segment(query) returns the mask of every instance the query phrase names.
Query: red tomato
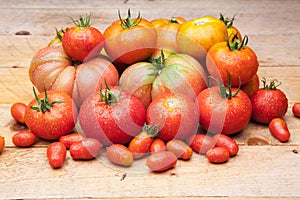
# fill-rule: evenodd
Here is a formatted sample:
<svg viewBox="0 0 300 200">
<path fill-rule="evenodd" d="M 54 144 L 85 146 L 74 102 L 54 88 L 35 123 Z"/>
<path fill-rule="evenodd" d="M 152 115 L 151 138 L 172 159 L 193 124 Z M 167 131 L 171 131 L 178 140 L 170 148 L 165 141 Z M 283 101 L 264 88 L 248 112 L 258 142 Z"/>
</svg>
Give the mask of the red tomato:
<svg viewBox="0 0 300 200">
<path fill-rule="evenodd" d="M 193 135 L 188 139 L 188 143 L 193 150 L 198 153 L 202 154 L 206 154 L 206 153 L 209 149 L 213 148 L 215 144 L 212 142 L 214 142 L 210 136 L 204 134 L 198 133 L 194 135 Z"/>
<path fill-rule="evenodd" d="M 263 88 L 261 88 L 254 93 L 251 98 L 252 105 L 253 107 L 252 116 L 255 121 L 260 123 L 267 124 L 274 118 L 281 118 L 286 114 L 288 107 L 288 100 L 285 94 L 281 90 L 277 88 L 278 86 L 279 85 L 275 85 L 275 80 L 271 81 L 269 85 L 266 83 L 266 79 L 263 79 L 262 81 L 264 85 Z"/>
<path fill-rule="evenodd" d="M 66 155 L 66 148 L 63 143 L 59 142 L 54 142 L 50 144 L 47 149 L 47 155 L 48 161 L 51 167 L 55 169 L 59 168 L 63 165 Z"/>
<path fill-rule="evenodd" d="M 107 85 L 106 88 L 92 95 L 85 100 L 81 107 L 79 115 L 79 122 L 86 136 L 98 139 L 103 145 L 107 146 L 113 143 L 125 144 L 129 142 L 133 137 L 140 133 L 144 124 L 146 112 L 141 102 L 135 96 L 131 94 L 127 91 L 118 87 L 113 87 L 110 89 Z"/>
<path fill-rule="evenodd" d="M 239 147 L 235 140 L 234 140 L 228 136 L 223 134 L 218 134 L 214 136 L 213 136 L 212 140 L 214 141 L 215 145 L 215 147 L 222 147 L 228 150 L 230 156 L 234 156 L 238 153 L 239 149 Z"/>
<path fill-rule="evenodd" d="M 23 103 L 19 102 L 15 103 L 11 106 L 10 111 L 12 116 L 18 123 L 25 124 L 25 111 L 27 107 L 27 105 Z"/>
<path fill-rule="evenodd" d="M 87 138 L 83 135 L 81 135 L 77 133 L 72 133 L 70 134 L 61 136 L 59 139 L 59 142 L 61 142 L 65 145 L 68 150 L 72 144 L 76 143 L 80 143 L 85 139 Z"/>
<path fill-rule="evenodd" d="M 74 127 L 77 116 L 77 110 L 75 104 L 70 96 L 63 92 L 53 91 L 46 91 L 37 95 L 34 89 L 35 99 L 31 101 L 26 109 L 25 116 L 25 122 L 27 126 L 33 133 L 42 138 L 51 140 L 56 139 L 63 135 L 65 135 L 71 131 Z"/>
<path fill-rule="evenodd" d="M 176 165 L 177 161 L 177 157 L 176 156 L 173 152 L 169 151 L 160 151 L 162 152 L 157 152 L 152 154 L 148 157 L 146 161 L 146 165 L 148 166 L 151 171 L 160 172 L 162 172 L 172 168 Z"/>
<path fill-rule="evenodd" d="M 157 98 L 152 101 L 147 110 L 146 120 L 148 125 L 149 124 L 157 125 L 159 131 L 159 135 L 157 136 L 165 141 L 168 141 L 172 139 L 185 139 L 196 131 L 198 127 L 198 110 L 196 105 L 193 100 L 185 95 L 177 93 L 179 94 L 167 94 L 163 96 Z"/>
<path fill-rule="evenodd" d="M 242 90 L 251 98 L 251 97 L 254 93 L 255 92 L 259 89 L 259 78 L 257 74 L 249 81 L 249 82 L 241 87 Z"/>
<path fill-rule="evenodd" d="M 295 116 L 299 118 L 300 116 L 300 102 L 296 102 L 298 103 L 294 103 L 292 107 L 292 111 L 294 115 Z"/>
<path fill-rule="evenodd" d="M 228 80 L 228 72 L 231 77 L 231 83 L 233 87 L 239 87 L 240 85 L 244 85 L 248 83 L 253 77 L 257 73 L 259 64 L 255 53 L 250 47 L 246 46 L 248 41 L 248 37 L 246 35 L 241 42 L 238 40 L 233 40 L 225 42 L 221 42 L 216 44 L 209 49 L 206 59 L 206 63 L 207 69 L 210 75 L 214 77 L 220 77 L 219 79 L 223 81 L 224 84 L 227 84 Z"/>
<path fill-rule="evenodd" d="M 173 139 L 173 140 L 168 141 L 166 145 L 167 151 L 169 151 L 174 152 L 177 157 L 178 158 L 184 160 L 188 160 L 192 157 L 193 151 L 191 147 L 189 146 L 184 142 L 180 140 Z"/>
<path fill-rule="evenodd" d="M 22 131 L 21 131 L 13 135 L 12 140 L 15 145 L 19 147 L 28 147 L 33 145 L 36 141 L 36 135 L 29 130 L 24 130 Z"/>
<path fill-rule="evenodd" d="M 153 153 L 157 152 L 164 151 L 166 150 L 166 146 L 165 142 L 161 139 L 159 138 L 155 138 L 152 143 L 150 147 L 150 152 Z"/>
<path fill-rule="evenodd" d="M 5 138 L 1 136 L 0 137 L 0 154 L 3 150 L 5 145 Z"/>
<path fill-rule="evenodd" d="M 114 144 L 106 148 L 107 156 L 110 161 L 115 164 L 125 166 L 129 166 L 132 164 L 133 160 L 134 159 L 132 154 L 128 149 L 126 146 L 119 144 Z"/>
<path fill-rule="evenodd" d="M 206 153 L 206 157 L 210 162 L 215 163 L 223 163 L 228 161 L 230 156 L 230 155 L 227 149 L 226 149 L 222 147 L 215 147 L 211 149 Z"/>
<path fill-rule="evenodd" d="M 87 16 L 84 19 L 81 15 L 79 20 L 71 19 L 75 25 L 67 29 L 66 30 L 62 37 L 62 45 L 65 51 L 72 59 L 81 61 L 82 62 L 90 59 L 97 56 L 104 47 L 104 38 L 101 32 L 96 28 L 91 26 L 92 24 L 90 18 L 92 16 Z"/>
<path fill-rule="evenodd" d="M 279 118 L 273 118 L 269 124 L 269 129 L 272 135 L 281 142 L 286 142 L 288 141 L 290 137 L 290 133 L 288 127 L 286 123 L 283 119 Z"/>
<path fill-rule="evenodd" d="M 155 29 L 151 23 L 145 19 L 140 17 L 140 13 L 137 18 L 131 18 L 130 8 L 128 11 L 128 15 L 126 19 L 122 19 L 119 12 L 119 20 L 117 20 L 107 27 L 104 32 L 103 35 L 105 39 L 105 50 L 108 55 L 115 61 L 120 63 L 129 64 L 144 60 L 150 57 L 154 50 L 155 50 L 157 38 L 157 34 Z"/>
<path fill-rule="evenodd" d="M 89 160 L 94 158 L 98 156 L 100 152 L 103 145 L 96 139 L 92 138 L 86 138 L 81 141 L 82 142 L 77 142 L 73 143 L 70 147 L 70 154 L 73 160 Z"/>
<path fill-rule="evenodd" d="M 197 101 L 199 109 L 200 117 L 199 122 L 202 127 L 209 132 L 214 133 L 233 134 L 238 132 L 245 128 L 249 122 L 251 117 L 252 111 L 252 107 L 250 99 L 246 93 L 236 88 L 231 88 L 230 83 L 226 88 L 222 83 L 218 86 L 214 86 L 210 88 L 203 90 L 197 97 Z"/>
</svg>

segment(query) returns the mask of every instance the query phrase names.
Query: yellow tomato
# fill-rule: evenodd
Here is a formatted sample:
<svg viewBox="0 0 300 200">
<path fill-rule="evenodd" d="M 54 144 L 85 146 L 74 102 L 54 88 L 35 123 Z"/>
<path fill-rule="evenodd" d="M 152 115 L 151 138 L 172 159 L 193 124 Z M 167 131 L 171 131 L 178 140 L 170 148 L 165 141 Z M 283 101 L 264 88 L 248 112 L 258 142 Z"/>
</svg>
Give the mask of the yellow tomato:
<svg viewBox="0 0 300 200">
<path fill-rule="evenodd" d="M 219 18 L 225 25 L 227 29 L 228 33 L 228 40 L 231 41 L 232 41 L 233 38 L 236 34 L 237 40 L 238 38 L 241 42 L 242 41 L 242 37 L 240 32 L 234 25 L 233 27 L 233 22 L 235 18 L 235 17 L 234 15 L 231 19 L 229 18 L 224 18 L 223 14 L 221 13 Z"/>
</svg>

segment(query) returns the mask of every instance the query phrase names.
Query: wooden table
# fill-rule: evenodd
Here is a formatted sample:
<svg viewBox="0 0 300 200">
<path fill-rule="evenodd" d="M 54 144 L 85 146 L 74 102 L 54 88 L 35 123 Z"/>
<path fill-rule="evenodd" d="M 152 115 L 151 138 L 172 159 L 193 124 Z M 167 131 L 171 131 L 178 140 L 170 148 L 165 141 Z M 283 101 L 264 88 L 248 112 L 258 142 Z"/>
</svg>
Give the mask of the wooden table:
<svg viewBox="0 0 300 200">
<path fill-rule="evenodd" d="M 5 136 L 6 146 L 0 157 L 0 199 L 43 198 L 98 198 L 147 199 L 151 197 L 155 199 L 165 198 L 170 199 L 238 199 L 242 197 L 248 199 L 269 199 L 277 197 L 289 199 L 300 198 L 300 120 L 292 115 L 291 106 L 300 99 L 300 5 L 298 1 L 282 1 L 260 0 L 236 1 L 232 0 L 222 1 L 197 0 L 181 1 L 130 0 L 116 1 L 104 0 L 98 1 L 92 0 L 87 3 L 75 1 L 0 1 L 0 135 Z M 265 77 L 269 79 L 277 79 L 283 83 L 280 87 L 286 94 L 289 100 L 289 109 L 285 117 L 291 133 L 290 142 L 282 144 L 271 136 L 267 127 L 251 122 L 245 130 L 234 136 L 241 148 L 238 155 L 225 164 L 218 165 L 210 164 L 203 156 L 195 154 L 191 161 L 179 161 L 176 167 L 164 173 L 158 174 L 149 172 L 144 166 L 144 160 L 138 161 L 130 168 L 124 168 L 113 166 L 107 161 L 104 154 L 97 159 L 88 162 L 80 161 L 73 161 L 68 153 L 64 166 L 60 169 L 54 170 L 48 165 L 46 155 L 46 148 L 49 142 L 40 140 L 31 148 L 16 148 L 11 141 L 12 135 L 23 128 L 12 119 L 9 109 L 12 103 L 20 101 L 26 103 L 33 98 L 32 85 L 28 76 L 28 68 L 32 57 L 37 50 L 47 45 L 55 34 L 55 28 L 66 27 L 69 15 L 74 18 L 91 12 L 94 16 L 100 19 L 94 24 L 102 31 L 112 22 L 117 19 L 118 8 L 125 15 L 129 7 L 135 16 L 139 10 L 143 17 L 150 20 L 161 17 L 181 16 L 187 19 L 208 15 L 219 17 L 220 11 L 229 17 L 236 15 L 235 24 L 242 33 L 249 36 L 249 46 L 257 53 L 260 65 L 258 73 L 260 77 Z M 17 35 L 21 32 L 28 31 L 31 35 Z"/>
</svg>

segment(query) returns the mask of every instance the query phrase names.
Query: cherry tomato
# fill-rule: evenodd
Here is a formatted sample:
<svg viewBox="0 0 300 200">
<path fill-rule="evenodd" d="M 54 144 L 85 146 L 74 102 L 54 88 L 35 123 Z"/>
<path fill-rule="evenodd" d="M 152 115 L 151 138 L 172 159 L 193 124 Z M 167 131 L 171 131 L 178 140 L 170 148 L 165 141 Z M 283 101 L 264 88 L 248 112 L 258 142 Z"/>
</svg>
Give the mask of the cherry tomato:
<svg viewBox="0 0 300 200">
<path fill-rule="evenodd" d="M 167 151 L 170 151 L 174 153 L 177 157 L 178 158 L 184 160 L 188 160 L 192 157 L 193 151 L 191 147 L 190 147 L 184 142 L 180 140 L 173 139 L 173 140 L 168 141 L 166 145 Z"/>
<path fill-rule="evenodd" d="M 13 135 L 12 140 L 12 141 L 16 146 L 21 147 L 28 147 L 33 145 L 36 141 L 36 136 L 32 131 L 28 130 L 24 130 L 22 131 L 21 131 Z"/>
<path fill-rule="evenodd" d="M 119 165 L 125 166 L 129 166 L 132 164 L 134 157 L 133 159 L 133 154 L 130 152 L 126 146 L 119 144 L 114 144 L 106 148 L 106 151 L 108 159 L 113 163 Z"/>
<path fill-rule="evenodd" d="M 162 152 L 157 152 L 152 154 L 147 158 L 146 163 L 146 164 L 152 172 L 153 171 L 158 172 L 162 172 L 172 168 L 176 165 L 177 161 L 177 157 L 174 152 L 168 151 L 160 151 Z"/>
<path fill-rule="evenodd" d="M 25 124 L 25 113 L 27 106 L 26 104 L 20 102 L 16 102 L 18 103 L 15 103 L 11 106 L 10 111 L 12 116 L 18 123 Z"/>
<path fill-rule="evenodd" d="M 5 146 L 5 138 L 1 136 L 0 137 L 0 154 L 2 152 Z"/>
<path fill-rule="evenodd" d="M 59 168 L 63 165 L 66 155 L 66 148 L 64 144 L 60 142 L 54 142 L 50 144 L 47 149 L 47 155 L 48 161 L 50 166 L 55 169 Z"/>
<path fill-rule="evenodd" d="M 210 162 L 215 163 L 223 163 L 228 161 L 230 156 L 230 155 L 227 149 L 226 149 L 222 147 L 215 147 L 211 149 L 206 153 L 206 157 Z"/>
<path fill-rule="evenodd" d="M 214 147 L 214 145 L 213 141 L 211 137 L 207 135 L 199 133 L 198 133 L 194 135 L 193 135 L 188 139 L 188 143 L 193 150 L 198 153 L 202 154 L 206 154 L 206 152 L 210 149 Z"/>
<path fill-rule="evenodd" d="M 292 109 L 292 113 L 293 111 L 294 116 L 299 117 L 300 117 L 300 102 L 296 102 L 298 103 L 294 103 Z"/>
<path fill-rule="evenodd" d="M 290 137 L 290 133 L 288 127 L 286 123 L 283 119 L 279 118 L 273 118 L 269 124 L 269 129 L 272 135 L 281 142 L 283 143 L 288 141 Z"/>
<path fill-rule="evenodd" d="M 87 138 L 83 135 L 76 133 L 70 133 L 72 134 L 65 135 L 60 137 L 59 140 L 61 142 L 65 145 L 68 150 L 72 144 L 80 142 L 78 143 L 80 143 L 85 139 Z"/>
<path fill-rule="evenodd" d="M 257 74 L 249 81 L 249 82 L 241 87 L 242 90 L 251 98 L 251 97 L 254 93 L 255 92 L 259 89 L 259 78 Z"/>
<path fill-rule="evenodd" d="M 215 143 L 215 147 L 222 147 L 228 150 L 230 156 L 234 156 L 238 153 L 239 149 L 239 147 L 235 140 L 234 140 L 228 136 L 223 134 L 218 134 L 214 136 L 213 137 L 212 139 Z"/>
<path fill-rule="evenodd" d="M 150 153 L 161 152 L 159 151 L 164 151 L 166 150 L 166 146 L 165 142 L 161 139 L 159 138 L 155 138 L 152 143 L 150 147 Z"/>
</svg>

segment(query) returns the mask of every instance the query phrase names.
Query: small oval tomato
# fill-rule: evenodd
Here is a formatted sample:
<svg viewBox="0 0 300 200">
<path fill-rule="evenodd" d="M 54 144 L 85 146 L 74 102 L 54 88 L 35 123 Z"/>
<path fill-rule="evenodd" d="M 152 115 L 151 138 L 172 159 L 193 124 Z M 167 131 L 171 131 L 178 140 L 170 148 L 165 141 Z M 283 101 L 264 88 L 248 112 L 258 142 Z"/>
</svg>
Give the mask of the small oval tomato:
<svg viewBox="0 0 300 200">
<path fill-rule="evenodd" d="M 193 135 L 188 139 L 188 143 L 193 150 L 198 153 L 202 154 L 206 154 L 206 152 L 210 149 L 214 147 L 214 145 L 213 141 L 211 137 L 207 135 L 199 133 L 198 133 L 194 135 Z"/>
<path fill-rule="evenodd" d="M 290 133 L 288 127 L 286 123 L 283 119 L 279 118 L 273 118 L 269 124 L 269 129 L 272 135 L 281 142 L 283 142 L 283 143 L 288 141 L 290 137 Z"/>
<path fill-rule="evenodd" d="M 25 113 L 27 106 L 26 104 L 20 102 L 16 102 L 18 103 L 15 103 L 11 106 L 10 111 L 12 116 L 18 123 L 25 124 Z"/>
<path fill-rule="evenodd" d="M 173 139 L 173 140 L 168 141 L 166 145 L 167 151 L 170 151 L 174 153 L 177 157 L 178 158 L 184 160 L 188 160 L 192 157 L 193 151 L 191 147 L 190 147 L 184 142 L 180 140 Z"/>
<path fill-rule="evenodd" d="M 222 147 L 228 150 L 230 156 L 234 156 L 238 153 L 239 149 L 239 147 L 235 140 L 234 140 L 228 136 L 223 134 L 218 134 L 214 136 L 213 137 L 212 139 L 215 143 L 215 147 Z"/>
<path fill-rule="evenodd" d="M 22 131 L 21 131 L 13 135 L 12 140 L 12 141 L 16 146 L 21 147 L 28 147 L 33 145 L 36 141 L 36 136 L 32 131 L 28 130 L 24 130 Z"/>
<path fill-rule="evenodd" d="M 292 107 L 292 111 L 294 115 L 295 116 L 299 118 L 300 116 L 300 102 L 296 102 L 298 103 L 294 103 Z"/>
<path fill-rule="evenodd" d="M 63 165 L 66 155 L 66 148 L 64 144 L 60 142 L 54 142 L 50 144 L 47 149 L 47 155 L 48 161 L 50 166 L 55 169 L 59 168 Z"/>
<path fill-rule="evenodd" d="M 5 145 L 5 138 L 1 136 L 0 137 L 0 154 L 3 150 Z"/>
<path fill-rule="evenodd" d="M 160 172 L 162 172 L 172 168 L 176 165 L 177 161 L 177 157 L 173 152 L 169 151 L 160 151 L 162 152 L 157 152 L 152 154 L 148 157 L 146 161 L 146 165 L 150 168 L 151 171 Z"/>
<path fill-rule="evenodd" d="M 134 157 L 133 159 L 133 154 L 130 152 L 126 146 L 119 144 L 114 144 L 106 148 L 106 151 L 108 159 L 113 163 L 119 165 L 125 166 L 129 166 L 132 164 Z"/>
<path fill-rule="evenodd" d="M 80 142 L 80 143 L 85 139 L 87 138 L 83 135 L 76 133 L 72 133 L 70 134 L 61 136 L 59 139 L 59 142 L 61 142 L 65 145 L 68 150 L 72 144 Z"/>
<path fill-rule="evenodd" d="M 63 92 L 53 91 L 46 91 L 37 95 L 34 88 L 35 99 L 31 101 L 26 109 L 25 116 L 25 122 L 27 126 L 33 133 L 42 138 L 51 140 L 54 139 L 58 139 L 60 136 L 65 135 L 71 131 L 75 126 L 75 122 L 77 118 L 77 109 L 71 97 L 67 94 Z"/>
<path fill-rule="evenodd" d="M 258 90 L 251 96 L 251 100 L 253 108 L 252 113 L 252 117 L 255 121 L 260 123 L 267 124 L 274 118 L 281 118 L 286 114 L 288 107 L 288 100 L 286 96 L 283 91 L 277 88 L 280 84 L 276 85 L 275 80 L 272 80 L 269 85 L 266 82 L 266 81 L 265 77 L 262 81 L 264 86 Z"/>
<path fill-rule="evenodd" d="M 147 19 L 141 18 L 139 13 L 138 18 L 131 18 L 131 13 L 129 8 L 128 15 L 126 19 L 122 19 L 119 12 L 119 20 L 117 20 L 107 27 L 104 32 L 103 35 L 105 39 L 105 51 L 113 61 L 120 63 L 128 64 L 132 64 L 139 61 L 145 60 L 151 56 L 155 49 L 156 45 L 157 38 L 157 34 L 155 29 L 152 24 Z"/>
<path fill-rule="evenodd" d="M 92 16 L 87 16 L 84 19 L 81 15 L 78 21 L 73 19 L 72 20 L 75 26 L 69 27 L 65 32 L 62 37 L 62 45 L 65 51 L 72 59 L 81 61 L 82 62 L 90 59 L 97 56 L 100 52 L 104 46 L 104 38 L 101 32 L 97 28 L 93 27 L 90 18 Z"/>
<path fill-rule="evenodd" d="M 226 149 L 222 147 L 215 147 L 211 149 L 206 153 L 206 157 L 210 162 L 215 163 L 223 163 L 228 161 L 230 156 L 230 155 L 227 149 Z"/>
<path fill-rule="evenodd" d="M 150 153 L 161 152 L 159 151 L 164 151 L 166 150 L 166 146 L 165 142 L 161 139 L 159 138 L 155 138 L 152 143 L 150 147 Z"/>
<path fill-rule="evenodd" d="M 86 138 L 79 142 L 73 143 L 70 147 L 70 152 L 72 159 L 77 160 L 89 160 L 94 158 L 98 156 L 100 152 L 103 145 L 96 139 L 92 138 Z"/>
</svg>

